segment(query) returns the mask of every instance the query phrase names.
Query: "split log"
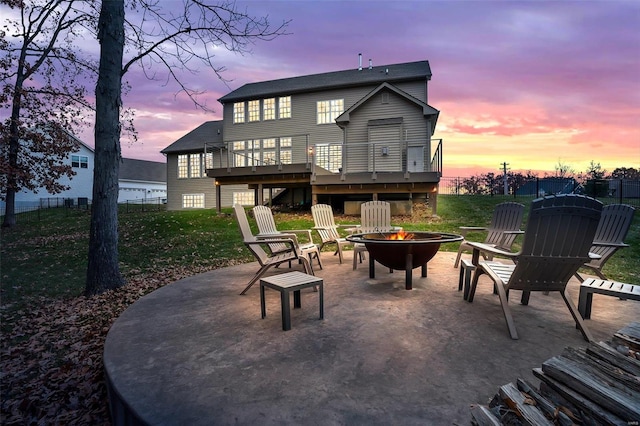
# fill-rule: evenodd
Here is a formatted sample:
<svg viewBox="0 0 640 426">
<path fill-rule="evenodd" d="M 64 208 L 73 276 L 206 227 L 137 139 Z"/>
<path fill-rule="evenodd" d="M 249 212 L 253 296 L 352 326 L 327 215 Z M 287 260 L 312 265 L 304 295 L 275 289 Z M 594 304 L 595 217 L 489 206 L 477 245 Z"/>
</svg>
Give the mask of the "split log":
<svg viewBox="0 0 640 426">
<path fill-rule="evenodd" d="M 551 389 L 559 394 L 564 399 L 582 411 L 581 415 L 584 416 L 586 415 L 595 420 L 599 424 L 604 424 L 616 426 L 628 426 L 628 422 L 616 416 L 599 405 L 585 397 L 571 388 L 561 381 L 555 379 L 544 373 L 542 368 L 535 368 L 532 373 Z"/>
<path fill-rule="evenodd" d="M 640 361 L 632 357 L 624 355 L 618 351 L 612 346 L 604 342 L 600 342 L 597 344 L 590 344 L 586 349 L 588 354 L 608 362 L 613 365 L 630 374 L 637 377 L 640 377 Z"/>
<path fill-rule="evenodd" d="M 546 416 L 560 426 L 570 426 L 574 424 L 574 420 L 578 419 L 574 416 L 573 420 L 568 415 L 563 412 L 561 407 L 558 407 L 550 402 L 524 380 L 519 378 L 517 381 L 517 388 L 526 395 L 535 400 L 538 407 Z"/>
<path fill-rule="evenodd" d="M 556 356 L 544 362 L 542 366 L 543 373 L 557 380 L 624 420 L 633 421 L 640 419 L 640 393 L 626 387 L 590 366 L 562 356 Z"/>
<path fill-rule="evenodd" d="M 632 375 L 621 369 L 618 366 L 589 355 L 585 349 L 577 348 L 565 348 L 562 356 L 574 362 L 582 367 L 586 370 L 593 372 L 603 383 L 607 383 L 625 393 L 637 393 L 638 398 L 640 398 L 640 382 L 636 376 Z"/>
<path fill-rule="evenodd" d="M 498 426 L 502 425 L 501 421 L 495 416 L 487 406 L 481 405 L 472 405 L 471 412 L 473 418 L 476 424 L 480 426 Z"/>
<path fill-rule="evenodd" d="M 513 383 L 509 383 L 499 388 L 499 395 L 508 407 L 515 412 L 523 423 L 532 426 L 551 426 L 553 425 L 536 406 L 535 400 L 521 393 Z"/>
<path fill-rule="evenodd" d="M 617 342 L 625 345 L 637 352 L 640 351 L 640 322 L 635 322 L 630 324 L 629 324 L 622 329 L 615 333 L 613 338 L 614 342 Z"/>
</svg>

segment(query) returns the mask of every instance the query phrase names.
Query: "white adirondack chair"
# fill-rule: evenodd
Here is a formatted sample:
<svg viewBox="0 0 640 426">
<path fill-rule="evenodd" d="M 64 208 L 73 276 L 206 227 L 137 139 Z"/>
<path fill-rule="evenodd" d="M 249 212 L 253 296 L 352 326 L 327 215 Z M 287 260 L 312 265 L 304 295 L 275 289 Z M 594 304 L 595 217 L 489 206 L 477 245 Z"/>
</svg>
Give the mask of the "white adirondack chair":
<svg viewBox="0 0 640 426">
<path fill-rule="evenodd" d="M 245 294 L 254 283 L 269 269 L 286 262 L 290 262 L 294 260 L 299 260 L 303 265 L 306 273 L 313 275 L 313 271 L 307 256 L 301 252 L 293 239 L 285 237 L 278 237 L 258 239 L 252 233 L 244 207 L 238 204 L 234 205 L 234 211 L 243 240 L 243 242 L 254 256 L 260 265 L 259 269 L 243 291 L 239 294 Z M 288 248 L 275 253 L 270 250 L 270 244 L 284 244 Z"/>
</svg>

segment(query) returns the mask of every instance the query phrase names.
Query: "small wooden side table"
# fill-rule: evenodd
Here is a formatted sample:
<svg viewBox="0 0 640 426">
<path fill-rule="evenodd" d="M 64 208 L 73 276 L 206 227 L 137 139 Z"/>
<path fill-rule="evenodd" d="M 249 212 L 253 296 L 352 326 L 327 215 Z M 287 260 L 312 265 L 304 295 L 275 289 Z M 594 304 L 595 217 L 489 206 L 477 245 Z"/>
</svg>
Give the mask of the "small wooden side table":
<svg viewBox="0 0 640 426">
<path fill-rule="evenodd" d="M 280 292 L 281 296 L 282 326 L 284 331 L 291 330 L 290 293 L 294 292 L 294 308 L 301 308 L 301 299 L 300 290 L 304 288 L 317 286 L 319 291 L 319 318 L 324 319 L 323 283 L 322 279 L 315 276 L 306 274 L 298 271 L 294 271 L 260 279 L 261 318 L 266 316 L 265 287 L 271 288 Z"/>
</svg>

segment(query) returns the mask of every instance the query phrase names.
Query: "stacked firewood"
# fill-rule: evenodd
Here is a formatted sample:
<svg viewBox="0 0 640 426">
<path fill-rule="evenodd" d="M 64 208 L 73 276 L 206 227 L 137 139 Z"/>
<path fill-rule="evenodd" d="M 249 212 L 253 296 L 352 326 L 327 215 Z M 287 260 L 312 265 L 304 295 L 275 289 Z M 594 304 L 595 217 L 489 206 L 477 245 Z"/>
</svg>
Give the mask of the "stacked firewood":
<svg viewBox="0 0 640 426">
<path fill-rule="evenodd" d="M 541 368 L 534 368 L 533 373 L 540 381 L 539 391 L 522 379 L 502 386 L 488 405 L 472 405 L 472 424 L 477 425 L 634 425 L 640 426 L 640 322 L 635 322 L 615 333 L 611 341 L 590 344 L 585 348 L 566 348 L 563 353 L 544 362 Z"/>
</svg>

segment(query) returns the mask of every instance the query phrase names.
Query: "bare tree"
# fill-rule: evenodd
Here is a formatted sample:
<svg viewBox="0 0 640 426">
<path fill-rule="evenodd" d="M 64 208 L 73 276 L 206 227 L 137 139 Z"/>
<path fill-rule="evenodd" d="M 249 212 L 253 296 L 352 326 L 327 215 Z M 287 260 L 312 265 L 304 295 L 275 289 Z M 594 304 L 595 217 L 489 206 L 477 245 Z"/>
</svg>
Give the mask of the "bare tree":
<svg viewBox="0 0 640 426">
<path fill-rule="evenodd" d="M 120 120 L 122 78 L 133 65 L 139 64 L 149 78 L 171 80 L 201 108 L 209 108 L 197 98 L 202 91 L 187 84 L 186 76 L 197 72 L 201 66 L 206 66 L 221 78 L 225 68 L 215 63 L 214 47 L 223 47 L 231 51 L 241 53 L 249 52 L 252 44 L 258 40 L 270 40 L 284 33 L 287 21 L 272 29 L 267 18 L 255 18 L 237 9 L 235 3 L 228 1 L 215 3 L 197 0 L 183 0 L 181 7 L 156 0 L 139 0 L 131 3 L 126 14 L 124 0 L 102 1 L 99 20 L 98 37 L 101 45 L 100 68 L 96 93 L 95 170 L 88 266 L 85 295 L 97 294 L 124 284 L 118 265 L 117 201 L 120 154 Z"/>
<path fill-rule="evenodd" d="M 2 109 L 10 111 L 9 118 L 0 122 L 0 186 L 3 190 L 0 196 L 7 203 L 3 226 L 7 227 L 16 225 L 15 210 L 15 194 L 22 189 L 36 190 L 43 188 L 54 195 L 68 188 L 58 182 L 62 176 L 70 177 L 74 174 L 70 165 L 64 163 L 68 153 L 78 148 L 72 135 L 76 129 L 87 124 L 86 119 L 91 108 L 86 99 L 87 89 L 93 75 L 93 64 L 78 54 L 77 43 L 85 32 L 93 33 L 92 15 L 85 10 L 78 9 L 76 4 L 85 2 L 57 0 L 26 2 L 1 0 L 7 14 L 16 14 L 15 18 L 6 20 L 5 26 L 0 32 L 0 47 L 4 55 L 0 60 L 0 102 Z"/>
</svg>

